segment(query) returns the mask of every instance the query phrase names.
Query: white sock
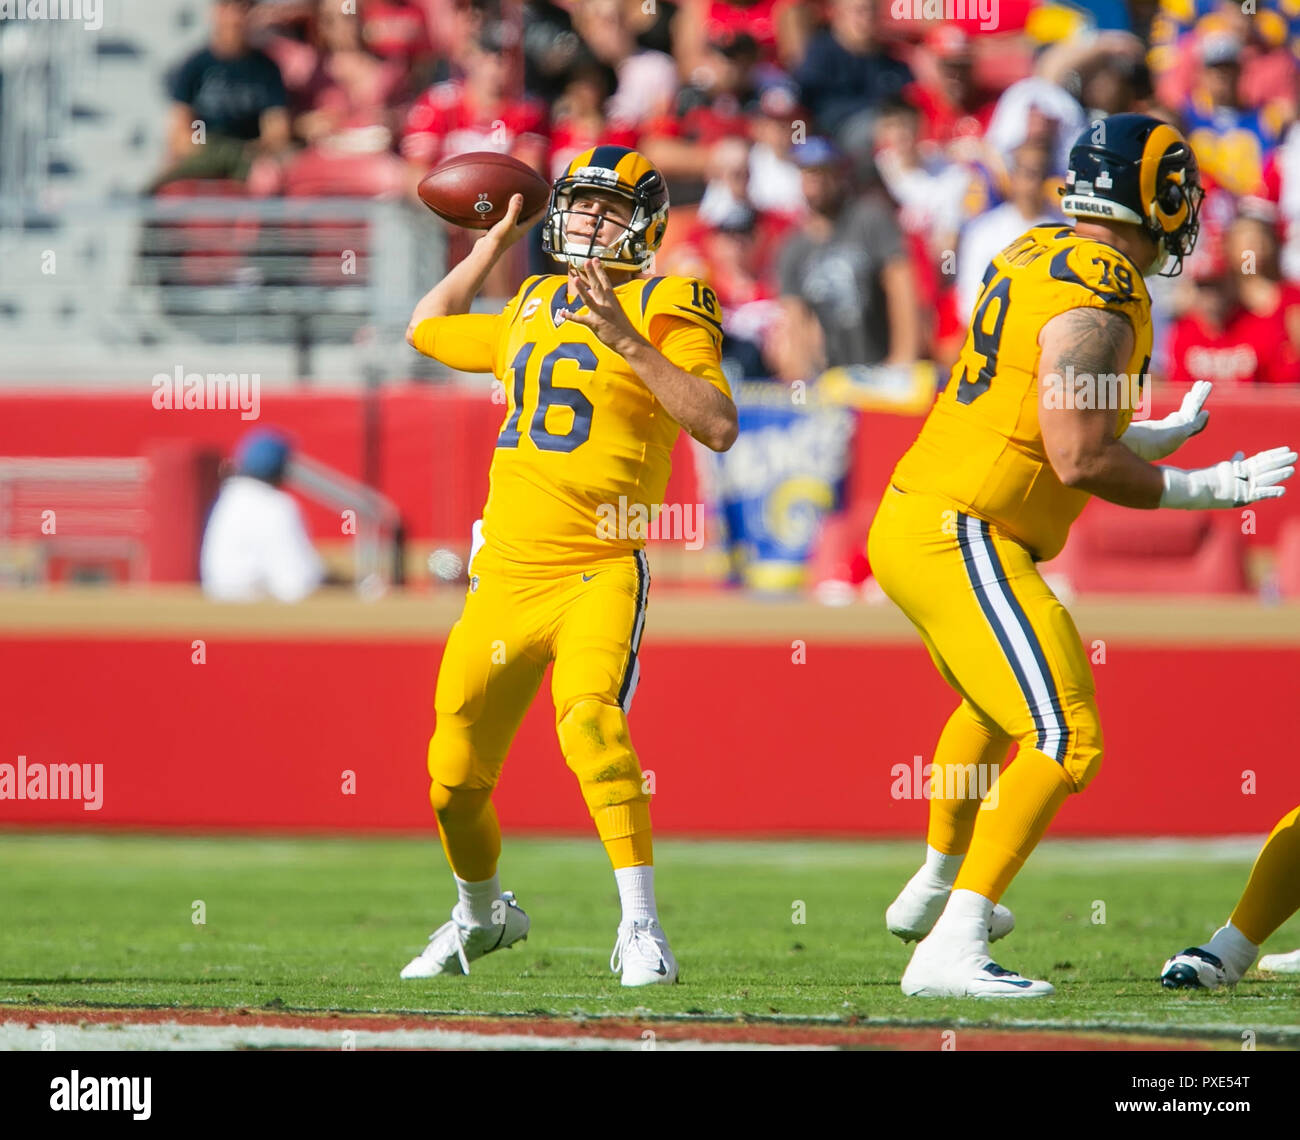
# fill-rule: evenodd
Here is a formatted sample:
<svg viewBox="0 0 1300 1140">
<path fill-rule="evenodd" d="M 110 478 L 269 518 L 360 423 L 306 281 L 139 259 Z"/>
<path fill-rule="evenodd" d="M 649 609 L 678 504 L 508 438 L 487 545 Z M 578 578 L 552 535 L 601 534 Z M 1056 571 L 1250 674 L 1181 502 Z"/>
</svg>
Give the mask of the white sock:
<svg viewBox="0 0 1300 1140">
<path fill-rule="evenodd" d="M 494 924 L 493 905 L 501 895 L 499 876 L 495 873 L 491 878 L 478 882 L 468 882 L 454 875 L 458 892 L 458 903 L 463 917 L 473 926 L 490 926 Z"/>
<path fill-rule="evenodd" d="M 925 863 L 923 869 L 932 887 L 951 889 L 965 857 L 965 854 L 955 855 L 945 854 L 927 844 Z"/>
<path fill-rule="evenodd" d="M 944 910 L 931 932 L 930 938 L 937 938 L 941 941 L 954 941 L 965 944 L 978 943 L 987 952 L 988 927 L 994 905 L 992 901 L 969 889 L 952 890 Z"/>
<path fill-rule="evenodd" d="M 654 891 L 654 867 L 644 865 L 618 869 L 614 871 L 619 892 L 623 921 L 650 920 L 659 921 Z"/>
<path fill-rule="evenodd" d="M 1259 952 L 1259 946 L 1251 942 L 1236 928 L 1229 922 L 1218 930 L 1204 947 L 1240 975 L 1250 968 Z"/>
</svg>

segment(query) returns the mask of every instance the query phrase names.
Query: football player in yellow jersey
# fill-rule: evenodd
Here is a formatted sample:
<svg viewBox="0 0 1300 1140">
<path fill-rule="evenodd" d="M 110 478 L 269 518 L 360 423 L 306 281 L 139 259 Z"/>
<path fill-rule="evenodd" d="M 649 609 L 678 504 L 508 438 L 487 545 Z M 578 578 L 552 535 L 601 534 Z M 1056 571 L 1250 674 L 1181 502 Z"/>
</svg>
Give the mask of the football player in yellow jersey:
<svg viewBox="0 0 1300 1140">
<path fill-rule="evenodd" d="M 1253 866 L 1245 889 L 1226 923 L 1206 943 L 1186 949 L 1165 962 L 1160 978 L 1165 988 L 1195 988 L 1214 989 L 1235 986 L 1255 960 L 1261 945 L 1300 908 L 1300 806 L 1279 819 L 1266 841 Z M 1265 955 L 1258 964 L 1262 972 L 1300 974 L 1300 949 L 1288 953 Z"/>
<path fill-rule="evenodd" d="M 905 940 L 920 940 L 901 982 L 904 993 L 920 996 L 1034 997 L 1053 993 L 1052 985 L 1001 968 L 991 959 L 988 941 L 1011 928 L 1010 912 L 994 909 L 1068 795 L 1084 790 L 1101 763 L 1102 738 L 1090 667 L 1072 619 L 1035 568 L 1058 553 L 1090 494 L 1133 508 L 1233 508 L 1283 494 L 1297 455 L 1286 447 L 1192 471 L 1153 465 L 1206 425 L 1208 385 L 1194 387 L 1178 411 L 1158 422 L 1132 422 L 1151 355 L 1150 301 L 1142 276 L 1163 270 L 1173 276 L 1195 245 L 1202 192 L 1193 151 L 1175 129 L 1149 116 L 1122 113 L 1094 124 L 1081 134 L 1071 152 L 1062 208 L 1074 224 L 1036 226 L 996 256 L 986 271 L 962 353 L 915 443 L 898 463 L 869 536 L 869 562 L 880 585 L 916 626 L 938 670 L 961 698 L 935 748 L 926 861 L 887 911 L 887 927 Z M 1020 747 L 1013 763 L 1003 767 L 1013 742 Z"/>
<path fill-rule="evenodd" d="M 468 314 L 470 304 L 501 254 L 539 219 L 519 220 L 522 197 L 513 197 L 508 212 L 416 307 L 407 332 L 412 346 L 458 370 L 491 372 L 504 384 L 507 404 L 490 471 L 490 489 L 469 562 L 470 584 L 462 616 L 449 635 L 435 688 L 436 727 L 428 750 L 430 797 L 459 896 L 451 917 L 400 975 L 405 978 L 467 973 L 470 961 L 526 937 L 530 920 L 497 879 L 501 836 L 491 797 L 513 736 L 550 663 L 557 735 L 615 871 L 623 911 L 611 965 L 626 986 L 675 982 L 678 968 L 656 914 L 649 798 L 626 718 L 637 683 L 649 584 L 644 525 L 662 502 L 679 428 L 716 451 L 729 449 L 737 434 L 737 413 L 720 366 L 721 316 L 715 294 L 698 279 L 646 276 L 666 228 L 669 196 L 662 175 L 642 154 L 620 146 L 598 146 L 578 155 L 554 185 L 545 219 L 543 248 L 568 266 L 566 275 L 530 277 L 499 314 Z"/>
</svg>

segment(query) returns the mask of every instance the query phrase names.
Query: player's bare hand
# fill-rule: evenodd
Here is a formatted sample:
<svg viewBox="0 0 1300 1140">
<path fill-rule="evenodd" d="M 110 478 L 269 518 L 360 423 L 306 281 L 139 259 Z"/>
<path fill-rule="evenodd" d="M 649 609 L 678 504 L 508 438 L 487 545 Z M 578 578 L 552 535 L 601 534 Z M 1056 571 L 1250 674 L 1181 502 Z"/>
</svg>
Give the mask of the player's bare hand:
<svg viewBox="0 0 1300 1140">
<path fill-rule="evenodd" d="M 545 216 L 546 206 L 527 219 L 519 220 L 524 201 L 522 194 L 516 194 L 511 197 L 505 216 L 486 232 L 485 237 L 496 245 L 499 250 L 504 251 L 520 240 Z"/>
<path fill-rule="evenodd" d="M 622 355 L 642 338 L 630 322 L 616 295 L 603 266 L 596 259 L 589 259 L 574 271 L 571 277 L 581 299 L 586 304 L 586 311 L 575 311 L 567 308 L 560 311 L 562 317 L 590 329 L 601 342 Z"/>
</svg>

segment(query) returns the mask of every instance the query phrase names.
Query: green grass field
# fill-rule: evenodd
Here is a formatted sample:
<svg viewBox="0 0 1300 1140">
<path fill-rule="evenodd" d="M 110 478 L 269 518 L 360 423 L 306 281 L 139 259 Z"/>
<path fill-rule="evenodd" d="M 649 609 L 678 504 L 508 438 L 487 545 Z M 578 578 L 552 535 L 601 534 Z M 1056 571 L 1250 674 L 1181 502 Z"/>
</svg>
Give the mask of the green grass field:
<svg viewBox="0 0 1300 1140">
<path fill-rule="evenodd" d="M 1004 900 L 1016 912 L 1018 929 L 994 950 L 1001 964 L 1054 982 L 1057 996 L 1030 1002 L 927 1001 L 904 998 L 897 985 L 910 951 L 884 931 L 883 911 L 919 856 L 919 843 L 659 841 L 657 882 L 662 919 L 681 963 L 682 985 L 623 991 L 607 968 L 618 918 L 616 889 L 597 841 L 507 838 L 501 878 L 533 918 L 529 941 L 474 964 L 472 976 L 403 983 L 396 975 L 455 901 L 440 850 L 430 840 L 187 838 L 17 833 L 0 834 L 0 1003 L 7 1005 L 229 1008 L 477 1014 L 753 1016 L 972 1025 L 1028 1025 L 1143 1030 L 1237 1041 L 1250 1028 L 1261 1043 L 1300 1047 L 1300 979 L 1267 980 L 1252 972 L 1234 992 L 1166 993 L 1155 980 L 1164 957 L 1207 936 L 1229 913 L 1248 871 L 1256 846 L 1045 842 Z M 1300 944 L 1300 920 L 1292 918 L 1266 948 L 1286 951 Z M 793 922 L 801 902 L 806 922 Z M 200 902 L 205 922 L 192 921 Z"/>
</svg>

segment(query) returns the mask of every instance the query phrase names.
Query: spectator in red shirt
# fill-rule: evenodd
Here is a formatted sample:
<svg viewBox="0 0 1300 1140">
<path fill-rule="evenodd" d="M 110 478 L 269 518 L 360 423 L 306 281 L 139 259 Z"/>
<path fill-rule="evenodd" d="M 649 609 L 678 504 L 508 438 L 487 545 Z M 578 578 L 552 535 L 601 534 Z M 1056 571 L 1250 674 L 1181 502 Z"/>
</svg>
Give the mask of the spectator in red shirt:
<svg viewBox="0 0 1300 1140">
<path fill-rule="evenodd" d="M 436 50 L 431 38 L 426 10 L 411 0 L 363 0 L 360 10 L 361 36 L 367 48 L 380 58 L 394 61 L 408 70 L 417 70 L 428 65 Z M 449 16 L 453 5 L 449 3 L 438 3 L 442 16 Z M 335 0 L 335 7 L 341 9 L 348 6 L 341 5 Z"/>
<path fill-rule="evenodd" d="M 812 31 L 812 6 L 796 0 L 683 0 L 675 31 L 676 55 L 682 66 L 682 72 L 687 81 L 693 81 L 695 69 L 705 62 L 709 44 L 742 32 L 753 38 L 762 61 L 791 71 L 803 60 Z"/>
<path fill-rule="evenodd" d="M 472 41 L 464 61 L 465 78 L 438 83 L 414 102 L 407 116 L 400 149 L 413 171 L 412 189 L 429 169 L 449 156 L 481 150 L 509 153 L 546 175 L 547 117 L 546 107 L 536 100 L 511 98 L 508 93 L 510 80 L 505 28 L 491 23 Z"/>
<path fill-rule="evenodd" d="M 1300 383 L 1300 286 L 1282 281 L 1278 268 L 1278 244 L 1272 220 L 1243 213 L 1229 227 L 1225 238 L 1229 271 L 1238 274 L 1237 289 L 1242 310 L 1241 324 L 1249 341 L 1263 349 L 1258 381 L 1272 383 Z"/>
<path fill-rule="evenodd" d="M 407 163 L 409 192 L 414 199 L 419 180 L 444 158 L 484 150 L 510 154 L 547 177 L 548 127 L 546 106 L 536 100 L 510 97 L 511 68 L 507 51 L 511 32 L 500 24 L 484 24 L 464 55 L 465 78 L 440 83 L 418 98 L 408 113 L 400 149 Z M 535 229 L 532 244 L 522 242 L 498 262 L 484 284 L 486 297 L 510 296 L 525 273 L 530 252 L 535 264 L 540 258 L 540 231 Z M 469 254 L 470 231 L 447 226 L 447 264 L 454 264 Z"/>
<path fill-rule="evenodd" d="M 1172 323 L 1168 353 L 1168 377 L 1171 382 L 1188 384 L 1202 379 L 1226 385 L 1259 381 L 1275 346 L 1258 341 L 1259 329 L 1240 304 L 1238 290 L 1239 276 L 1221 258 L 1205 258 L 1193 271 L 1194 297 L 1188 310 Z"/>
<path fill-rule="evenodd" d="M 918 80 L 905 89 L 905 97 L 919 109 L 923 120 L 922 140 L 953 148 L 951 157 L 962 162 L 973 158 L 978 141 L 987 127 L 996 105 L 998 92 L 982 89 L 974 79 L 972 47 L 967 33 L 957 25 L 943 24 L 933 29 L 926 38 L 916 61 Z"/>
<path fill-rule="evenodd" d="M 561 96 L 553 103 L 549 178 L 553 181 L 561 176 L 573 158 L 583 151 L 599 144 L 610 144 L 637 148 L 639 133 L 631 123 L 608 119 L 604 109 L 613 89 L 615 80 L 611 70 L 591 57 L 574 64 Z"/>
<path fill-rule="evenodd" d="M 404 182 L 403 164 L 391 150 L 397 119 L 395 110 L 407 78 L 400 63 L 381 60 L 363 44 L 359 17 L 345 13 L 334 0 L 317 0 L 312 38 L 318 54 L 314 68 L 295 98 L 294 134 L 308 145 L 286 165 L 283 188 L 292 195 L 400 196 Z"/>
</svg>

